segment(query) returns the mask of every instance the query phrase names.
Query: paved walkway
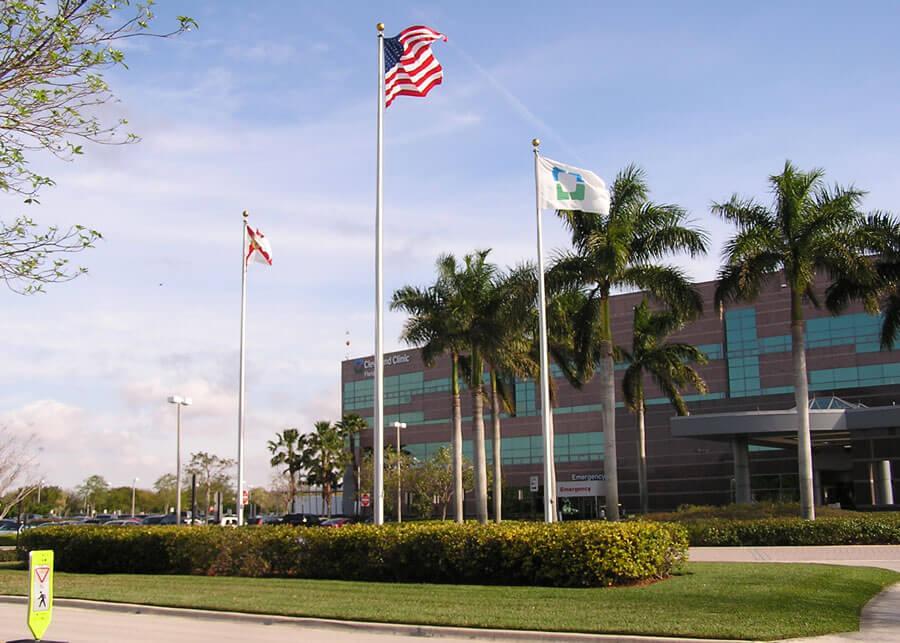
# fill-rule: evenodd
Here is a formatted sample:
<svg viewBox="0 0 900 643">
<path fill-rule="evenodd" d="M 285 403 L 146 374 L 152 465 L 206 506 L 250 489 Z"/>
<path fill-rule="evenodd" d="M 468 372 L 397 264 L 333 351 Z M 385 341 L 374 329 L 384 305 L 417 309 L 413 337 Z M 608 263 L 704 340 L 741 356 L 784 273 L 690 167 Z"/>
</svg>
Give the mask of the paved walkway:
<svg viewBox="0 0 900 643">
<path fill-rule="evenodd" d="M 319 619 L 290 618 L 100 603 L 59 599 L 56 603 L 54 619 L 44 643 L 63 641 L 70 643 L 91 642 L 141 643 L 152 641 L 211 643 L 296 643 L 297 639 L 309 643 L 407 643 L 411 636 L 440 638 L 449 643 L 477 640 L 512 641 L 592 641 L 606 643 L 701 643 L 696 639 L 637 636 L 561 634 L 344 622 Z M 900 550 L 899 546 L 694 548 L 690 550 L 691 561 L 724 562 L 801 562 L 884 567 L 900 572 Z M 875 598 L 863 609 L 860 632 L 801 639 L 792 639 L 790 643 L 842 643 L 866 641 L 873 643 L 900 643 L 900 586 L 899 582 Z M 0 637 L 8 643 L 30 641 L 25 624 L 25 598 L 0 596 Z M 702 643 L 725 643 L 706 639 Z"/>
</svg>

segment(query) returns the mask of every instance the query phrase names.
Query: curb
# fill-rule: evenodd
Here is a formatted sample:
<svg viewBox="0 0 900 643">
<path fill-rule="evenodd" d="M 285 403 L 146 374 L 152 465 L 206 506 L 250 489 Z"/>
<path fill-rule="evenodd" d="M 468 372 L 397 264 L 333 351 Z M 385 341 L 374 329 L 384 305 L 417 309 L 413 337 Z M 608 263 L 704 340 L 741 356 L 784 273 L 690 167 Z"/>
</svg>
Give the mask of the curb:
<svg viewBox="0 0 900 643">
<path fill-rule="evenodd" d="M 409 625 L 371 622 L 346 621 L 308 617 L 295 617 L 155 606 L 125 603 L 113 603 L 76 599 L 57 598 L 53 600 L 55 606 L 123 613 L 164 615 L 197 618 L 209 620 L 266 625 L 279 625 L 300 628 L 418 637 L 437 638 L 461 638 L 500 641 L 549 641 L 563 643 L 570 641 L 594 641 L 610 643 L 753 643 L 740 640 L 705 639 L 639 635 L 598 634 L 506 630 L 424 625 Z M 0 603 L 27 605 L 27 597 L 0 595 Z"/>
</svg>

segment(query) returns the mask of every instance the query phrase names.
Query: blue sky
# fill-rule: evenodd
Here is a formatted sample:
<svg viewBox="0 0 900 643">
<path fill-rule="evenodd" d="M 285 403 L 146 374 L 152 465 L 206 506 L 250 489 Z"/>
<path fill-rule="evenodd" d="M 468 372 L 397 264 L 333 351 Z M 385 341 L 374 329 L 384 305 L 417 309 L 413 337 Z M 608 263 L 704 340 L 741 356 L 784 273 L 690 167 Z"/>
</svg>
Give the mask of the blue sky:
<svg viewBox="0 0 900 643">
<path fill-rule="evenodd" d="M 866 209 L 896 210 L 900 198 L 897 4 L 806 2 L 587 3 L 571 8 L 536 2 L 309 3 L 163 0 L 157 7 L 159 30 L 173 24 L 175 14 L 190 14 L 201 28 L 171 41 L 148 39 L 127 42 L 128 69 L 106 75 L 121 102 L 107 109 L 126 117 L 143 142 L 118 149 L 91 146 L 72 164 L 36 157 L 35 164 L 58 181 L 34 207 L 4 196 L 4 220 L 23 212 L 46 224 L 80 223 L 101 229 L 105 240 L 78 258 L 91 274 L 28 299 L 6 292 L 0 326 L 7 338 L 6 367 L 0 375 L 0 423 L 38 435 L 43 477 L 70 487 L 96 472 L 115 485 L 151 486 L 156 477 L 175 469 L 174 410 L 164 399 L 177 392 L 195 398 L 184 416 L 183 453 L 203 450 L 234 458 L 236 446 L 241 210 L 272 240 L 275 266 L 251 265 L 248 281 L 247 484 L 266 485 L 271 476 L 264 442 L 286 426 L 309 430 L 317 419 L 339 419 L 340 367 L 348 331 L 353 357 L 371 354 L 374 345 L 375 23 L 384 21 L 388 36 L 416 23 L 447 33 L 450 42 L 433 45 L 445 79 L 426 99 L 400 98 L 387 110 L 385 128 L 385 294 L 406 283 L 428 284 L 437 254 L 489 247 L 501 266 L 535 258 L 532 139 L 539 136 L 545 156 L 594 171 L 609 182 L 630 161 L 645 167 L 655 201 L 680 203 L 712 235 L 713 252 L 703 261 L 681 262 L 696 280 L 713 279 L 728 228 L 709 215 L 709 204 L 736 193 L 768 200 L 766 179 L 790 159 L 802 168 L 824 167 L 829 181 L 868 189 Z M 567 241 L 559 222 L 548 212 L 543 222 L 548 255 Z M 386 349 L 399 348 L 400 316 L 386 313 Z"/>
</svg>

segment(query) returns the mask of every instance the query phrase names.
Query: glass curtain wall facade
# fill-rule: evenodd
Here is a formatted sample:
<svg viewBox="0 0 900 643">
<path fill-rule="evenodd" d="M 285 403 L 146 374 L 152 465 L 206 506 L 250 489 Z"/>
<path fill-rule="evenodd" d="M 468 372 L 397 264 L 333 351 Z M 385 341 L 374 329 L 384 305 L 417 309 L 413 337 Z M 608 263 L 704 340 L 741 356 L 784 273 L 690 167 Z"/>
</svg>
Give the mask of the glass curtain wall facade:
<svg viewBox="0 0 900 643">
<path fill-rule="evenodd" d="M 684 392 L 691 414 L 790 409 L 794 406 L 791 365 L 791 347 L 788 293 L 776 277 L 755 302 L 729 306 L 721 318 L 712 311 L 713 281 L 696 285 L 706 299 L 705 315 L 671 339 L 699 346 L 709 358 L 708 364 L 698 369 L 710 388 L 706 395 Z M 900 350 L 882 351 L 879 346 L 880 317 L 868 315 L 857 305 L 838 317 L 808 305 L 804 309 L 810 396 L 835 396 L 868 406 L 889 406 L 900 399 Z M 731 445 L 725 442 L 672 437 L 668 420 L 674 413 L 667 399 L 647 377 L 645 383 L 648 481 L 651 510 L 671 510 L 682 504 L 726 504 L 734 499 L 734 475 Z M 405 449 L 421 460 L 451 441 L 450 358 L 441 358 L 429 369 L 422 363 L 418 349 L 412 348 L 385 355 L 385 426 L 397 421 L 408 424 L 400 439 Z M 552 371 L 559 405 L 553 408 L 557 481 L 576 480 L 603 473 L 603 438 L 597 380 L 590 381 L 580 391 L 571 387 L 554 365 Z M 505 486 L 527 503 L 533 499 L 528 485 L 532 476 L 542 477 L 540 394 L 534 379 L 511 382 L 512 413 L 501 415 L 501 456 Z M 852 465 L 839 465 L 843 470 L 829 472 L 845 497 L 865 501 L 870 460 L 886 457 L 897 459 L 894 470 L 900 467 L 900 438 L 894 429 L 856 439 L 843 448 Z M 751 445 L 751 485 L 754 499 L 792 500 L 797 498 L 796 454 L 793 449 Z M 621 502 L 630 513 L 638 508 L 636 421 L 621 402 L 621 380 L 625 365 L 616 366 L 616 430 Z M 347 360 L 342 365 L 342 412 L 356 412 L 372 424 L 374 366 L 370 357 Z M 615 296 L 611 301 L 614 342 L 630 347 L 633 307 L 641 302 L 640 293 Z M 465 457 L 471 458 L 472 440 L 471 393 L 460 381 Z M 490 406 L 485 404 L 486 454 L 489 465 L 492 461 Z M 360 439 L 363 448 L 372 444 L 371 428 Z"/>
</svg>

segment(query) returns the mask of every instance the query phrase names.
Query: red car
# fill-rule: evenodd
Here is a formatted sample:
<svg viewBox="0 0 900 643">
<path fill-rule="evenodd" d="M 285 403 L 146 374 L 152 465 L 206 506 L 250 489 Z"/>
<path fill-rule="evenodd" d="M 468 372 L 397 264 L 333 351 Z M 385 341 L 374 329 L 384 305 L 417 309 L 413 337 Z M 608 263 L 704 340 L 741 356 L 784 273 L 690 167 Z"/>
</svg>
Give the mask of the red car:
<svg viewBox="0 0 900 643">
<path fill-rule="evenodd" d="M 330 527 L 334 528 L 341 527 L 345 525 L 351 524 L 352 520 L 349 518 L 331 518 L 320 523 L 320 526 L 325 527 Z"/>
</svg>

